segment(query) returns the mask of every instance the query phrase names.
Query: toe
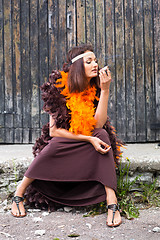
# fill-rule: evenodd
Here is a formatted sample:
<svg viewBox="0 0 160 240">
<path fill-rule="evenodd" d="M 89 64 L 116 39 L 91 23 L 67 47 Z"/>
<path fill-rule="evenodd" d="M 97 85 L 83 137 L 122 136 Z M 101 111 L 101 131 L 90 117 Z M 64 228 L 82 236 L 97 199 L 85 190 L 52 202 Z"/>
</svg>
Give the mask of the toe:
<svg viewBox="0 0 160 240">
<path fill-rule="evenodd" d="M 17 217 L 20 216 L 19 212 L 16 212 L 16 215 Z"/>
<path fill-rule="evenodd" d="M 13 202 L 11 211 L 12 215 L 17 216 L 15 217 L 25 216 L 26 214 L 26 212 L 22 202 L 19 203 L 20 212 L 18 211 L 17 206 L 15 202 Z"/>
<path fill-rule="evenodd" d="M 112 226 L 114 224 L 110 221 L 108 221 L 106 222 L 108 226 Z"/>
<path fill-rule="evenodd" d="M 119 212 L 118 210 L 115 214 L 114 223 L 114 225 L 117 225 L 121 223 L 121 217 Z"/>
<path fill-rule="evenodd" d="M 113 222 L 112 224 L 113 213 L 114 212 L 109 209 L 108 210 L 108 212 L 107 223 L 106 221 L 107 226 L 112 227 L 117 226 L 121 224 L 121 216 L 119 211 L 116 211 Z"/>
<path fill-rule="evenodd" d="M 115 224 L 109 222 L 106 222 L 107 226 L 111 227 Z"/>
</svg>

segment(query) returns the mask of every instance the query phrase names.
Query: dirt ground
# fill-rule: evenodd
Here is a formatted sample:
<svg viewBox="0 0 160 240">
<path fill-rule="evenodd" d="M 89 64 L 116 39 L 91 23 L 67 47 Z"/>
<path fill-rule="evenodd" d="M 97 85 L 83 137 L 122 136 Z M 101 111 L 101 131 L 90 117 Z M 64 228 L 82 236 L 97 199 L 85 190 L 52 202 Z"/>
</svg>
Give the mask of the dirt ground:
<svg viewBox="0 0 160 240">
<path fill-rule="evenodd" d="M 28 209 L 27 217 L 23 218 L 15 218 L 11 215 L 9 210 L 5 212 L 1 210 L 0 215 L 0 240 L 34 240 L 38 239 L 43 240 L 67 240 L 71 239 L 80 240 L 106 240 L 110 239 L 119 240 L 156 240 L 160 239 L 160 208 L 149 208 L 151 209 L 140 210 L 140 215 L 138 219 L 128 220 L 123 217 L 123 224 L 116 228 L 108 228 L 106 225 L 106 214 L 103 214 L 92 217 L 83 217 L 84 213 L 77 211 L 73 211 L 73 208 L 70 212 L 62 211 L 58 211 L 50 213 L 44 211 L 33 209 Z M 75 233 L 77 235 L 73 237 Z"/>
</svg>

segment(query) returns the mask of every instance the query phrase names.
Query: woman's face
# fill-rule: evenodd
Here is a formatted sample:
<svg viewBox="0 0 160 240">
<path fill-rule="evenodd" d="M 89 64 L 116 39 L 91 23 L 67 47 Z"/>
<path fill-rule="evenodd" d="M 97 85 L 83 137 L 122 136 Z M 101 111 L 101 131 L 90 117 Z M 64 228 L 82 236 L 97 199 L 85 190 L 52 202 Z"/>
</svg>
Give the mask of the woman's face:
<svg viewBox="0 0 160 240">
<path fill-rule="evenodd" d="M 88 80 L 89 82 L 90 80 L 90 79 L 97 76 L 98 72 L 98 65 L 97 60 L 94 53 L 91 52 L 91 53 L 86 56 L 83 57 L 84 67 L 86 76 Z M 85 52 L 89 52 L 91 51 L 87 51 Z"/>
</svg>

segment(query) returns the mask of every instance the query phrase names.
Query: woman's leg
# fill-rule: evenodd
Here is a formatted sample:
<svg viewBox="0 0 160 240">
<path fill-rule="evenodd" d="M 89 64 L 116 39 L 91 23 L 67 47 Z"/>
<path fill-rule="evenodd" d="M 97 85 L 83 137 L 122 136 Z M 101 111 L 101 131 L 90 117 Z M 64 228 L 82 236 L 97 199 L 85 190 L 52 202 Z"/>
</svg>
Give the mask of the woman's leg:
<svg viewBox="0 0 160 240">
<path fill-rule="evenodd" d="M 29 178 L 28 178 L 24 176 L 24 178 L 23 178 L 21 183 L 19 184 L 17 188 L 14 196 L 24 197 L 23 196 L 24 194 L 26 189 L 34 180 L 35 179 Z M 19 216 L 20 214 L 17 207 L 15 202 L 13 200 L 12 207 L 12 213 L 15 215 Z M 23 205 L 23 202 L 20 202 L 19 205 L 20 211 L 22 216 L 23 215 L 25 214 L 25 209 Z"/>
<path fill-rule="evenodd" d="M 121 219 L 120 212 L 118 211 L 116 211 L 114 219 L 114 221 L 112 224 L 113 213 L 114 212 L 110 209 L 108 209 L 107 224 L 107 225 L 112 226 L 113 224 L 116 225 L 120 224 L 121 223 Z M 114 190 L 106 186 L 105 185 L 106 197 L 107 195 L 106 201 L 107 199 L 107 205 L 113 204 L 117 204 L 117 198 Z"/>
</svg>

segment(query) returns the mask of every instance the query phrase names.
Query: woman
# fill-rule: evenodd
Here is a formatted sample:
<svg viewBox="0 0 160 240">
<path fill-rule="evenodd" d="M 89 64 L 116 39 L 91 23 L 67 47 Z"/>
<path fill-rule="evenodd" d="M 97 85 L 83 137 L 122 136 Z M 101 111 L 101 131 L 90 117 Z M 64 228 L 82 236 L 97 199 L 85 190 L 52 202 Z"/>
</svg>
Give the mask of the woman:
<svg viewBox="0 0 160 240">
<path fill-rule="evenodd" d="M 36 142 L 34 149 L 35 158 L 26 172 L 24 177 L 21 183 L 18 187 L 13 198 L 12 211 L 12 215 L 16 217 L 24 217 L 26 214 L 23 204 L 23 196 L 25 192 L 28 203 L 39 201 L 39 203 L 46 202 L 48 205 L 52 203 L 58 203 L 73 206 L 82 206 L 99 203 L 106 200 L 108 208 L 107 226 L 114 227 L 121 224 L 121 218 L 116 196 L 116 179 L 115 164 L 114 159 L 116 163 L 120 153 L 119 148 L 120 142 L 115 136 L 114 129 L 110 124 L 107 117 L 109 90 L 111 79 L 111 74 L 108 68 L 99 70 L 97 60 L 93 51 L 92 46 L 86 44 L 72 48 L 69 52 L 67 62 L 63 67 L 64 72 L 53 71 L 49 78 L 49 82 L 44 84 L 41 88 L 43 92 L 42 97 L 44 101 L 44 110 L 50 114 L 50 124 L 43 128 L 42 136 Z"/>
</svg>

